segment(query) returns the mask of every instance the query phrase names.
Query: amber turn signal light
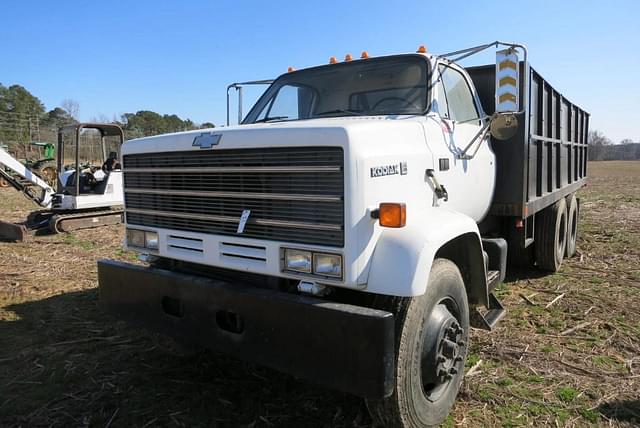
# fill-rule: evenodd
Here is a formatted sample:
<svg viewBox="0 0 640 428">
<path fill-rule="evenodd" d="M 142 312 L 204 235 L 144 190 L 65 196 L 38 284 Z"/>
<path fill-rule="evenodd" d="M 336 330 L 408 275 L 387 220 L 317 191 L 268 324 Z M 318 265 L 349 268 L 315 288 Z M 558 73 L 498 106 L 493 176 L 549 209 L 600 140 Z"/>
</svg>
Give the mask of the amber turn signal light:
<svg viewBox="0 0 640 428">
<path fill-rule="evenodd" d="M 377 211 L 378 218 L 380 226 L 386 227 L 397 228 L 404 227 L 406 223 L 406 205 L 403 203 L 381 203 Z"/>
</svg>

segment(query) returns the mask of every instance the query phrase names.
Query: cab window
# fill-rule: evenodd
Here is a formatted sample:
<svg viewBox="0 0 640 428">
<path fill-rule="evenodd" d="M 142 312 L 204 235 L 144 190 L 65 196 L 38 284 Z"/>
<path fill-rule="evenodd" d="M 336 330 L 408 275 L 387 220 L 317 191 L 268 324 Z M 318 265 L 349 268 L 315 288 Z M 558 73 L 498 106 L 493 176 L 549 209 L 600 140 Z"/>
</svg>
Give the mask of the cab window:
<svg viewBox="0 0 640 428">
<path fill-rule="evenodd" d="M 458 71 L 446 66 L 440 65 L 439 72 L 446 96 L 449 118 L 458 122 L 468 122 L 474 119 L 479 119 L 479 115 L 475 105 L 471 90 L 463 75 Z"/>
</svg>

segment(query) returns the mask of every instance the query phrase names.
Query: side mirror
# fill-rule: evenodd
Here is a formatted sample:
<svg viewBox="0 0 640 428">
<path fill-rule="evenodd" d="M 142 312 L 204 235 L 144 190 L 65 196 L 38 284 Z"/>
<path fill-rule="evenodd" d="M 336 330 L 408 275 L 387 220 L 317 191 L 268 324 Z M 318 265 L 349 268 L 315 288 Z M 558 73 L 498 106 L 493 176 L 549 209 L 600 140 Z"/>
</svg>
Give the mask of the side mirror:
<svg viewBox="0 0 640 428">
<path fill-rule="evenodd" d="M 508 113 L 506 114 L 497 114 L 492 117 L 490 125 L 490 132 L 492 137 L 498 140 L 504 141 L 509 139 L 513 137 L 516 133 L 518 129 L 518 120 L 515 114 Z"/>
</svg>

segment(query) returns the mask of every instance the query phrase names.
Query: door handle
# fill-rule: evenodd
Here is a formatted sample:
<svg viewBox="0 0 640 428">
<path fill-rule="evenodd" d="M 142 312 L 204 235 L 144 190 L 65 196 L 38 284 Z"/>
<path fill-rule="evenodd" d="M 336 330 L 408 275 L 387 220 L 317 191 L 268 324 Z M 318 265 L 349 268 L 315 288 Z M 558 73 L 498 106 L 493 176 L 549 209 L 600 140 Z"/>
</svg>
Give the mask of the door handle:
<svg viewBox="0 0 640 428">
<path fill-rule="evenodd" d="M 443 199 L 446 203 L 448 200 L 448 193 L 445 187 L 439 182 L 435 176 L 435 173 L 433 169 L 426 169 L 426 175 L 431 181 L 433 185 L 435 193 L 438 199 Z"/>
</svg>

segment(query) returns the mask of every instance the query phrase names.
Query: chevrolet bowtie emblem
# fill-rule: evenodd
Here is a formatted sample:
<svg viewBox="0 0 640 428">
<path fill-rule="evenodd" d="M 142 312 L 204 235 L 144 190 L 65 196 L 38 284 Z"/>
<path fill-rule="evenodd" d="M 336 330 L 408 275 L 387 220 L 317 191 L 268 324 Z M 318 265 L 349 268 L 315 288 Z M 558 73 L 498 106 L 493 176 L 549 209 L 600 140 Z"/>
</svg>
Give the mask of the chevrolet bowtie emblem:
<svg viewBox="0 0 640 428">
<path fill-rule="evenodd" d="M 192 146 L 198 146 L 202 149 L 209 149 L 219 144 L 222 134 L 209 132 L 206 133 L 202 133 L 198 136 L 195 137 L 193 141 Z"/>
<path fill-rule="evenodd" d="M 243 210 L 242 214 L 241 215 L 237 230 L 237 234 L 242 234 L 244 231 L 245 226 L 248 220 L 251 213 L 251 211 L 249 210 Z"/>
</svg>

